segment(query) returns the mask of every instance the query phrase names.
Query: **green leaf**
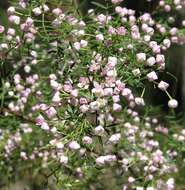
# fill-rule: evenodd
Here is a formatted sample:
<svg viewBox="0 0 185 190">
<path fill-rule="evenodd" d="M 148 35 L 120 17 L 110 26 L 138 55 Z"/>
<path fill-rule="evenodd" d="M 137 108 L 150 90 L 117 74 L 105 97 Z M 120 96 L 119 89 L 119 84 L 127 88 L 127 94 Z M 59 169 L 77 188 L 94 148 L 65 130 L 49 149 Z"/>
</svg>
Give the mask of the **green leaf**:
<svg viewBox="0 0 185 190">
<path fill-rule="evenodd" d="M 107 7 L 106 7 L 100 3 L 94 1 L 90 3 L 100 8 L 107 10 Z"/>
</svg>

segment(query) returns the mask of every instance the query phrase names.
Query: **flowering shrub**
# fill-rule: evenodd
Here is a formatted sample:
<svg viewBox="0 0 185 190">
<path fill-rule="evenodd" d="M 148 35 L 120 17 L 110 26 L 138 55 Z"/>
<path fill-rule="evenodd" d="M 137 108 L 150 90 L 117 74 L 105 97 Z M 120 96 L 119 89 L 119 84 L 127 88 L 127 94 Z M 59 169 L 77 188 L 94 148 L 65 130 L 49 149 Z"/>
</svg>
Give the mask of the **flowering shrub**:
<svg viewBox="0 0 185 190">
<path fill-rule="evenodd" d="M 136 18 L 135 11 L 118 5 L 123 0 L 114 0 L 106 5 L 95 3 L 107 13 L 100 13 L 90 9 L 86 15 L 82 15 L 77 9 L 65 9 L 63 3 L 46 1 L 28 1 L 20 0 L 8 8 L 7 12 L 9 22 L 8 27 L 0 26 L 1 84 L 0 135 L 1 141 L 0 145 L 1 155 L 1 185 L 23 178 L 27 175 L 34 180 L 39 179 L 41 183 L 45 185 L 42 189 L 48 187 L 50 182 L 58 189 L 106 189 L 141 190 L 145 189 L 149 190 L 160 189 L 170 190 L 175 189 L 175 182 L 174 177 L 178 170 L 177 160 L 183 157 L 182 147 L 185 143 L 185 131 L 169 128 L 167 124 L 160 123 L 152 111 L 150 104 L 145 98 L 145 94 L 152 89 L 147 84 L 163 91 L 169 98 L 168 106 L 172 109 L 178 107 L 178 102 L 172 97 L 168 91 L 169 84 L 160 79 L 159 73 L 165 72 L 165 51 L 173 44 L 184 44 L 185 20 L 181 20 L 179 25 L 175 20 L 185 6 L 185 2 L 181 0 L 160 0 L 156 9 L 151 13 L 145 13 Z"/>
</svg>

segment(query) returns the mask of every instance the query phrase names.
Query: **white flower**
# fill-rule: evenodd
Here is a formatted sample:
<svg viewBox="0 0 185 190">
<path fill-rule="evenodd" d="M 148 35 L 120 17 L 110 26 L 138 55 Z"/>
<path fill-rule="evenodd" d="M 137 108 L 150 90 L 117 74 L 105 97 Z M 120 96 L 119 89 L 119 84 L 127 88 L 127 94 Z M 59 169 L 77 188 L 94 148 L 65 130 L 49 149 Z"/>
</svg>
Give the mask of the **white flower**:
<svg viewBox="0 0 185 190">
<path fill-rule="evenodd" d="M 116 65 L 118 60 L 117 59 L 116 57 L 108 57 L 108 63 L 114 66 Z"/>
<path fill-rule="evenodd" d="M 174 188 L 174 180 L 175 179 L 172 178 L 168 179 L 166 183 L 167 185 L 167 189 L 169 190 L 173 190 Z"/>
<path fill-rule="evenodd" d="M 107 17 L 103 14 L 101 14 L 97 16 L 98 21 L 102 23 L 105 23 L 107 19 Z"/>
<path fill-rule="evenodd" d="M 136 76 L 141 76 L 141 74 L 140 69 L 135 69 L 133 70 L 132 71 L 133 75 Z"/>
<path fill-rule="evenodd" d="M 52 127 L 50 131 L 53 133 L 56 133 L 57 132 L 57 128 L 56 127 Z"/>
<path fill-rule="evenodd" d="M 145 63 L 149 66 L 153 66 L 156 62 L 155 57 L 151 57 L 147 59 L 147 63 Z"/>
<path fill-rule="evenodd" d="M 121 3 L 123 0 L 111 0 L 112 3 L 115 4 Z"/>
<path fill-rule="evenodd" d="M 158 83 L 158 88 L 164 91 L 169 87 L 169 84 L 163 81 L 160 81 L 159 85 Z"/>
<path fill-rule="evenodd" d="M 116 156 L 114 155 L 106 155 L 105 157 L 104 155 L 105 162 L 109 163 L 117 160 Z"/>
<path fill-rule="evenodd" d="M 100 34 L 96 35 L 96 40 L 99 41 L 103 41 L 104 39 L 104 38 L 103 34 Z"/>
<path fill-rule="evenodd" d="M 92 144 L 92 142 L 93 142 L 91 137 L 87 136 L 84 136 L 82 140 L 84 144 L 89 144 L 87 145 Z"/>
<path fill-rule="evenodd" d="M 136 187 L 136 190 L 144 190 L 144 188 L 142 187 Z"/>
<path fill-rule="evenodd" d="M 63 155 L 61 156 L 60 157 L 60 163 L 63 164 L 67 164 L 68 162 L 68 157 Z"/>
<path fill-rule="evenodd" d="M 7 11 L 8 14 L 14 14 L 15 12 L 15 7 L 12 6 L 8 8 Z"/>
<path fill-rule="evenodd" d="M 76 89 L 72 90 L 70 94 L 74 97 L 77 97 L 78 95 L 78 91 L 79 90 Z"/>
<path fill-rule="evenodd" d="M 96 158 L 96 164 L 101 165 L 105 164 L 105 157 L 103 156 L 99 156 L 101 157 Z"/>
<path fill-rule="evenodd" d="M 50 10 L 48 6 L 45 4 L 44 3 L 43 8 L 44 12 L 48 12 Z"/>
<path fill-rule="evenodd" d="M 169 48 L 171 45 L 171 41 L 169 39 L 165 39 L 164 38 L 163 43 L 166 48 Z"/>
<path fill-rule="evenodd" d="M 158 77 L 154 71 L 153 71 L 147 74 L 148 81 L 149 80 L 151 82 L 158 79 Z"/>
<path fill-rule="evenodd" d="M 54 95 L 52 99 L 52 102 L 59 103 L 61 100 L 60 96 L 60 92 L 58 90 Z"/>
<path fill-rule="evenodd" d="M 13 91 L 9 91 L 8 94 L 8 95 L 12 97 L 13 95 L 14 97 L 14 92 Z"/>
<path fill-rule="evenodd" d="M 145 35 L 144 37 L 144 41 L 149 42 L 151 38 L 151 36 L 149 35 Z"/>
<path fill-rule="evenodd" d="M 120 104 L 116 103 L 114 103 L 113 106 L 113 111 L 117 112 L 121 111 L 122 108 Z"/>
<path fill-rule="evenodd" d="M 100 124 L 99 126 L 97 126 L 94 130 L 95 135 L 102 136 L 103 135 L 105 130 L 104 129 Z"/>
<path fill-rule="evenodd" d="M 84 104 L 85 105 L 80 106 L 80 111 L 83 113 L 87 112 L 89 110 L 89 106 Z"/>
<path fill-rule="evenodd" d="M 120 96 L 119 95 L 115 95 L 113 96 L 112 97 L 114 103 L 121 101 L 120 100 Z"/>
<path fill-rule="evenodd" d="M 9 28 L 7 32 L 8 35 L 13 36 L 14 36 L 16 32 L 15 29 L 11 28 Z"/>
<path fill-rule="evenodd" d="M 136 180 L 132 177 L 129 177 L 128 180 L 129 183 L 132 183 Z"/>
<path fill-rule="evenodd" d="M 63 149 L 64 148 L 64 144 L 62 142 L 58 142 L 57 141 L 56 146 L 58 149 Z"/>
<path fill-rule="evenodd" d="M 178 101 L 174 99 L 172 99 L 168 101 L 168 104 L 169 108 L 176 108 L 178 105 Z"/>
<path fill-rule="evenodd" d="M 96 87 L 92 89 L 92 93 L 96 95 L 95 96 L 99 97 L 104 96 L 104 91 L 102 87 L 100 86 L 96 86 Z"/>
<path fill-rule="evenodd" d="M 31 69 L 32 68 L 28 65 L 27 64 L 24 68 L 24 70 L 26 73 L 30 73 Z"/>
<path fill-rule="evenodd" d="M 124 88 L 122 92 L 122 96 L 126 97 L 130 96 L 132 92 L 131 91 L 129 88 Z"/>
<path fill-rule="evenodd" d="M 144 99 L 140 97 L 136 97 L 135 99 L 135 103 L 138 105 L 144 106 L 145 104 Z"/>
<path fill-rule="evenodd" d="M 181 2 L 181 0 L 174 0 L 174 4 L 177 5 L 179 5 Z"/>
<path fill-rule="evenodd" d="M 80 24 L 78 25 L 82 27 L 86 26 L 86 24 L 82 19 L 78 24 Z"/>
<path fill-rule="evenodd" d="M 7 87 L 7 89 L 11 86 L 9 82 L 5 82 L 5 84 L 4 85 L 6 89 Z"/>
<path fill-rule="evenodd" d="M 138 53 L 137 55 L 136 53 L 136 58 L 138 62 L 142 62 L 146 61 L 146 54 L 144 53 Z"/>
<path fill-rule="evenodd" d="M 185 20 L 182 21 L 182 26 L 184 26 L 185 28 Z"/>
<path fill-rule="evenodd" d="M 121 137 L 121 134 L 119 133 L 115 133 L 117 134 L 113 134 L 109 139 L 109 143 L 110 142 L 114 144 L 117 144 L 119 141 Z"/>
<path fill-rule="evenodd" d="M 52 88 L 57 90 L 59 87 L 59 83 L 56 81 L 52 79 L 50 81 L 50 85 Z"/>
<path fill-rule="evenodd" d="M 80 50 L 81 46 L 82 45 L 78 42 L 76 42 L 74 43 L 74 47 L 76 50 Z"/>
<path fill-rule="evenodd" d="M 52 10 L 52 13 L 56 16 L 60 16 L 58 15 L 62 14 L 62 10 L 60 8 L 56 8 Z"/>
<path fill-rule="evenodd" d="M 176 27 L 174 27 L 170 30 L 170 34 L 173 36 L 176 35 L 177 31 L 178 31 Z"/>
<path fill-rule="evenodd" d="M 100 105 L 101 104 L 97 101 L 94 101 L 90 103 L 89 106 L 92 111 L 95 111 L 99 109 Z"/>
<path fill-rule="evenodd" d="M 81 40 L 80 43 L 81 47 L 86 47 L 88 44 L 89 43 L 85 40 Z"/>
<path fill-rule="evenodd" d="M 37 52 L 32 50 L 30 53 L 30 55 L 34 57 L 35 58 L 39 57 L 38 56 L 38 53 Z"/>
<path fill-rule="evenodd" d="M 147 187 L 146 190 L 155 190 L 155 188 L 153 187 Z"/>
<path fill-rule="evenodd" d="M 113 88 L 105 88 L 104 91 L 104 95 L 107 96 L 112 96 L 113 92 Z"/>
<path fill-rule="evenodd" d="M 116 69 L 112 69 L 111 71 L 110 69 L 107 73 L 107 76 L 110 77 L 116 77 L 117 76 L 117 72 Z"/>
<path fill-rule="evenodd" d="M 0 49 L 8 49 L 8 44 L 7 43 L 4 43 L 0 44 Z"/>
<path fill-rule="evenodd" d="M 80 149 L 80 145 L 75 141 L 73 141 L 69 143 L 69 148 L 73 150 L 77 150 Z"/>
<path fill-rule="evenodd" d="M 78 33 L 76 33 L 80 36 L 85 34 L 85 31 L 83 30 L 78 30 Z"/>
<path fill-rule="evenodd" d="M 50 129 L 48 124 L 45 122 L 43 122 L 41 126 L 42 129 L 48 131 Z"/>
<path fill-rule="evenodd" d="M 160 54 L 157 54 L 156 57 L 156 61 L 157 63 L 161 63 L 165 61 L 165 59 L 164 55 Z"/>
<path fill-rule="evenodd" d="M 4 32 L 5 30 L 4 26 L 0 25 L 0 34 Z"/>
<path fill-rule="evenodd" d="M 32 10 L 35 15 L 36 16 L 40 16 L 38 15 L 42 14 L 42 9 L 41 11 L 40 7 L 37 7 Z"/>
</svg>

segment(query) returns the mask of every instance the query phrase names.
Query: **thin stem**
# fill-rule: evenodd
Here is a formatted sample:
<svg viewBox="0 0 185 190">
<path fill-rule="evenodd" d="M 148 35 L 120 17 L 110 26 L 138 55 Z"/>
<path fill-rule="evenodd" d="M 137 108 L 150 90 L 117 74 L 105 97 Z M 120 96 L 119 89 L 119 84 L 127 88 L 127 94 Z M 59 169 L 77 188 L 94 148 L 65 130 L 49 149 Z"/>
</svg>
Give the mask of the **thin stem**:
<svg viewBox="0 0 185 190">
<path fill-rule="evenodd" d="M 143 98 L 146 88 L 144 88 L 141 95 L 141 98 Z"/>
<path fill-rule="evenodd" d="M 170 100 L 173 99 L 170 94 L 169 94 L 167 90 L 165 90 L 165 91 L 167 95 L 170 99 Z"/>
</svg>

